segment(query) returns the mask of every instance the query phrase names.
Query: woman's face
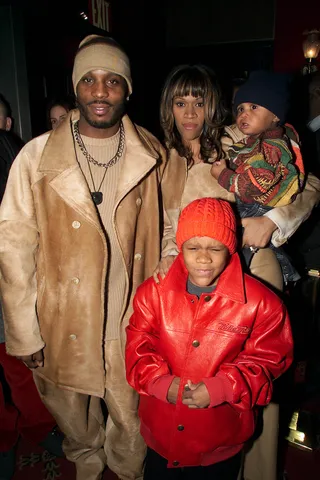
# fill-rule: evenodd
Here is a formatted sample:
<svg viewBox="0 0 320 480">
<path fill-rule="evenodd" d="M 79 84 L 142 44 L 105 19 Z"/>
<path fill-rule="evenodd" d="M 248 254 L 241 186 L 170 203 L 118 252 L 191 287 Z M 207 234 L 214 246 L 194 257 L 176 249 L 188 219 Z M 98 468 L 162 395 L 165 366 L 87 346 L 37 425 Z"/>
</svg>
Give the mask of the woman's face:
<svg viewBox="0 0 320 480">
<path fill-rule="evenodd" d="M 186 96 L 173 98 L 173 113 L 176 126 L 182 138 L 182 141 L 188 143 L 199 138 L 203 129 L 205 118 L 204 104 L 202 96 L 197 98 L 190 95 Z"/>
<path fill-rule="evenodd" d="M 60 123 L 66 118 L 68 112 L 67 111 L 64 107 L 60 105 L 55 105 L 57 106 L 52 107 L 50 111 L 50 119 L 51 125 L 53 130 L 57 128 Z"/>
</svg>

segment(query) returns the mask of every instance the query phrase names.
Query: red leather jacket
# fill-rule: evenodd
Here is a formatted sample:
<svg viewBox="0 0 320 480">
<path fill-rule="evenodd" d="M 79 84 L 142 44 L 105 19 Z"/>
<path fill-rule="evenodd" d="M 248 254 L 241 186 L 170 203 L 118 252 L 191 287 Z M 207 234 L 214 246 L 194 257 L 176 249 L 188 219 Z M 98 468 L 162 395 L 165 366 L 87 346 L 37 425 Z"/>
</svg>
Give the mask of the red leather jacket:
<svg viewBox="0 0 320 480">
<path fill-rule="evenodd" d="M 289 319 L 284 305 L 276 295 L 255 279 L 243 274 L 238 254 L 233 255 L 227 267 L 220 276 L 215 291 L 211 294 L 202 294 L 200 299 L 186 291 L 188 273 L 180 253 L 164 280 L 158 286 L 151 277 L 138 288 L 134 301 L 134 311 L 127 329 L 126 364 L 128 382 L 141 395 L 139 409 L 142 435 L 149 446 L 168 460 L 168 466 L 184 466 L 207 465 L 231 457 L 241 449 L 244 442 L 252 436 L 255 426 L 255 406 L 269 404 L 272 392 L 272 381 L 284 372 L 291 365 L 293 345 Z M 232 394 L 229 401 L 202 409 L 190 409 L 181 402 L 182 390 L 188 379 L 194 383 L 221 378 Z M 181 381 L 176 405 L 167 402 L 166 397 L 149 395 L 156 380 L 169 378 L 169 387 L 172 376 L 180 377 Z"/>
</svg>

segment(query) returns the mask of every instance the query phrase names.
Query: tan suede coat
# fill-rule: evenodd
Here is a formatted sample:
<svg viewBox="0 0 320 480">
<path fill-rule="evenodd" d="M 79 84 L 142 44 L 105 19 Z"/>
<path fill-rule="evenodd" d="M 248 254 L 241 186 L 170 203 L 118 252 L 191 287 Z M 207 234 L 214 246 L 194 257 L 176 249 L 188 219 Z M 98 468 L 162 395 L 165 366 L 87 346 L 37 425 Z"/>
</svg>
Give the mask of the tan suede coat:
<svg viewBox="0 0 320 480">
<path fill-rule="evenodd" d="M 104 318 L 105 284 L 108 254 L 105 236 L 85 180 L 76 159 L 71 128 L 71 119 L 75 120 L 79 114 L 74 110 L 58 129 L 34 139 L 25 146 L 13 164 L 0 211 L 0 250 L 1 292 L 4 310 L 6 342 L 8 354 L 17 356 L 32 354 L 44 347 L 45 365 L 36 371 L 39 375 L 61 387 L 103 397 L 105 390 L 104 342 L 105 324 Z M 139 284 L 151 275 L 159 259 L 161 230 L 159 187 L 165 156 L 163 147 L 148 131 L 134 125 L 126 115 L 123 120 L 126 140 L 126 153 L 123 159 L 113 215 L 113 221 L 127 273 L 127 284 L 122 313 L 118 321 L 119 337 L 125 339 L 124 329 L 130 315 L 131 298 Z M 112 278 L 107 289 L 112 295 Z"/>
</svg>

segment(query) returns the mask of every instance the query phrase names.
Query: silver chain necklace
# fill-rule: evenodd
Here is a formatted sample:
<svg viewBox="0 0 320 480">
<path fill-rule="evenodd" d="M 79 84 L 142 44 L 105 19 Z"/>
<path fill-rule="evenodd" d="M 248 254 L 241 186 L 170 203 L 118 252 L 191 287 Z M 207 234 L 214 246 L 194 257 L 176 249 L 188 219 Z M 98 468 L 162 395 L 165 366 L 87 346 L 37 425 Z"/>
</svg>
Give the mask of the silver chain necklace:
<svg viewBox="0 0 320 480">
<path fill-rule="evenodd" d="M 87 150 L 85 146 L 79 130 L 79 121 L 74 123 L 73 131 L 75 139 L 81 151 L 85 157 L 87 161 L 91 179 L 94 191 L 91 194 L 93 200 L 96 205 L 102 204 L 103 200 L 103 194 L 100 190 L 107 173 L 108 168 L 116 164 L 120 159 L 123 153 L 125 144 L 125 136 L 123 124 L 121 121 L 120 126 L 120 135 L 118 148 L 115 156 L 110 159 L 107 163 L 100 163 L 95 160 L 90 154 Z M 105 168 L 105 171 L 99 187 L 97 190 L 94 183 L 93 175 L 91 169 L 90 162 L 97 166 Z"/>
</svg>

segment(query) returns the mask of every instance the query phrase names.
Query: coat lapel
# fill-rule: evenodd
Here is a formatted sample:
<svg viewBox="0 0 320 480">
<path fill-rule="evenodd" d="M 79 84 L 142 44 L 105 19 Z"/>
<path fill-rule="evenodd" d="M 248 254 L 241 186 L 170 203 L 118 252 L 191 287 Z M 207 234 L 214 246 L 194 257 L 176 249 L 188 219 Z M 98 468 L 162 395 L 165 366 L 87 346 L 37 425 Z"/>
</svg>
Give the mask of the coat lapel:
<svg viewBox="0 0 320 480">
<path fill-rule="evenodd" d="M 86 218 L 86 220 L 101 230 L 101 224 L 87 184 L 76 158 L 74 140 L 72 132 L 72 122 L 78 120 L 79 116 L 79 111 L 72 111 L 61 125 L 50 134 L 39 164 L 38 171 L 43 173 L 51 177 L 49 184 L 64 201 L 73 209 Z"/>
<path fill-rule="evenodd" d="M 231 256 L 229 264 L 221 274 L 219 278 L 215 292 L 218 295 L 228 298 L 233 301 L 242 304 L 246 303 L 246 299 L 244 281 L 244 275 L 238 253 L 236 253 Z M 163 286 L 172 290 L 182 291 L 186 289 L 187 280 L 188 276 L 188 272 L 185 266 L 182 253 L 180 253 L 170 269 L 164 280 L 159 281 Z"/>
<path fill-rule="evenodd" d="M 88 221 L 100 227 L 100 222 L 86 182 L 76 158 L 74 142 L 71 123 L 79 119 L 79 111 L 72 111 L 58 129 L 52 131 L 43 152 L 38 171 L 51 176 L 50 185 L 67 204 L 86 217 Z M 116 205 L 120 202 L 123 197 L 150 171 L 158 164 L 159 156 L 141 128 L 133 125 L 128 116 L 124 116 L 123 121 L 126 145 L 124 157 L 121 161 L 121 171 L 116 196 Z"/>
<path fill-rule="evenodd" d="M 116 199 L 116 204 L 118 204 L 125 195 L 147 175 L 159 162 L 159 153 L 156 152 L 151 143 L 143 132 L 143 128 L 134 126 L 126 114 L 123 119 L 126 146 L 125 151 L 125 155 L 121 162 L 121 169 L 120 176 L 117 188 Z"/>
</svg>

